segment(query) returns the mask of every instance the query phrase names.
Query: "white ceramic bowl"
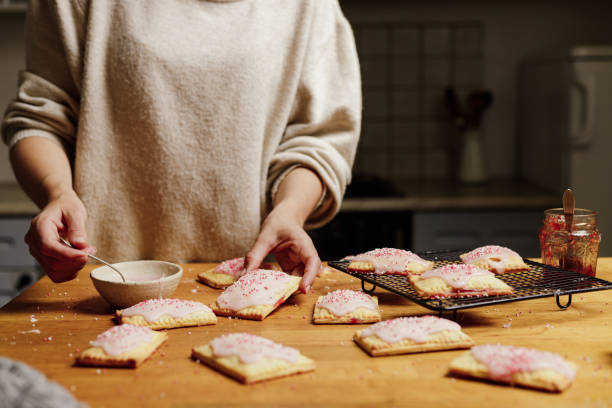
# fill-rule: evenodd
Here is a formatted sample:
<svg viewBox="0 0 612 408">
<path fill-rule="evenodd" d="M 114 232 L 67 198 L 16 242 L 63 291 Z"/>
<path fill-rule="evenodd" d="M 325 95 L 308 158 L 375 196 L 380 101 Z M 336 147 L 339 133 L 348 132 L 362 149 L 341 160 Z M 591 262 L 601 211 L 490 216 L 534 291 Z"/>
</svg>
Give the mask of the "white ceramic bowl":
<svg viewBox="0 0 612 408">
<path fill-rule="evenodd" d="M 116 263 L 112 264 L 122 272 L 127 281 L 123 282 L 120 276 L 106 265 L 91 270 L 90 276 L 96 289 L 105 300 L 115 307 L 125 308 L 147 299 L 170 296 L 175 290 L 181 279 L 183 271 L 180 265 L 162 261 L 148 260 L 141 260 Z"/>
</svg>

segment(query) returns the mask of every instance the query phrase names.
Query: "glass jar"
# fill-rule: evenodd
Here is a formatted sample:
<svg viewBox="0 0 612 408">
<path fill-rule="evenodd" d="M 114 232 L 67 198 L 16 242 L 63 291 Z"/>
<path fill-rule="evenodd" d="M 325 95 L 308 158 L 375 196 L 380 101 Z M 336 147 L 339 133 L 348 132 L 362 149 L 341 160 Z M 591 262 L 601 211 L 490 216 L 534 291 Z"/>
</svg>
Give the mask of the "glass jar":
<svg viewBox="0 0 612 408">
<path fill-rule="evenodd" d="M 567 228 L 563 208 L 545 209 L 543 225 L 539 233 L 542 261 L 545 264 L 591 276 L 595 277 L 599 245 L 602 236 L 597 228 L 597 213 L 591 210 L 583 209 L 575 209 L 572 222 L 571 231 Z"/>
</svg>

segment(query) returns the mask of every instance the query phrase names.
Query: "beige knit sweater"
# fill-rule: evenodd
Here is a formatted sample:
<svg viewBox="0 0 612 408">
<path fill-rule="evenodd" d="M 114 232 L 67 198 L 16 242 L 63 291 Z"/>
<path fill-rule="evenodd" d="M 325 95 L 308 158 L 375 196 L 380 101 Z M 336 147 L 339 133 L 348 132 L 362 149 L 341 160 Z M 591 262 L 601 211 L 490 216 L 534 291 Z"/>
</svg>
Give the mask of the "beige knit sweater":
<svg viewBox="0 0 612 408">
<path fill-rule="evenodd" d="M 88 212 L 88 238 L 101 255 L 113 260 L 154 259 L 178 261 L 217 261 L 245 254 L 256 238 L 279 182 L 296 165 L 312 168 L 325 183 L 325 198 L 308 220 L 307 227 L 321 226 L 337 212 L 349 176 L 360 129 L 361 102 L 359 69 L 352 31 L 335 0 L 255 0 L 227 1 L 179 0 L 105 0 L 101 1 L 31 0 L 27 20 L 27 70 L 21 74 L 17 98 L 9 105 L 2 126 L 3 140 L 10 146 L 29 136 L 41 136 L 60 142 L 74 160 L 74 185 Z"/>
</svg>

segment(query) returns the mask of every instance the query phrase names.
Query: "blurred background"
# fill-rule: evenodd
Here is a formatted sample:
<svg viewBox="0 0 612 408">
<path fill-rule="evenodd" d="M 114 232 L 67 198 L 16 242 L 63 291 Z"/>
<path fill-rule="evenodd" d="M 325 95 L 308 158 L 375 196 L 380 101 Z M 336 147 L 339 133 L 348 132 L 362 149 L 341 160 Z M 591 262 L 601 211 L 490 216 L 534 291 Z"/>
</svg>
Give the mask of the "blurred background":
<svg viewBox="0 0 612 408">
<path fill-rule="evenodd" d="M 562 191 L 568 186 L 575 190 L 577 207 L 597 209 L 602 237 L 600 255 L 612 256 L 612 241 L 607 238 L 612 226 L 612 186 L 604 180 L 612 168 L 605 155 L 612 150 L 612 23 L 612 1 L 477 1 L 343 0 L 340 5 L 353 26 L 362 70 L 364 106 L 362 132 L 351 183 L 340 213 L 329 226 L 310 232 L 323 260 L 335 259 L 377 247 L 388 246 L 420 251 L 466 248 L 492 243 L 511 247 L 526 257 L 539 257 L 538 233 L 544 209 L 561 206 Z M 10 168 L 7 149 L 0 145 L 0 306 L 40 276 L 22 240 L 36 208 L 19 190 Z M 4 107 L 16 93 L 17 72 L 24 67 L 23 33 L 27 1 L 0 0 L 0 104 Z"/>
</svg>

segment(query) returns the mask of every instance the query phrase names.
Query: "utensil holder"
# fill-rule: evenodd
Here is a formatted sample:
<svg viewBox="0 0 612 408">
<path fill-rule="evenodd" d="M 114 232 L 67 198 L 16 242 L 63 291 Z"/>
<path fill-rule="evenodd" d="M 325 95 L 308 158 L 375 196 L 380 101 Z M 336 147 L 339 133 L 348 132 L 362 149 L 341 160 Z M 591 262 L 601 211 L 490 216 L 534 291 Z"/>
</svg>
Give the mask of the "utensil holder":
<svg viewBox="0 0 612 408">
<path fill-rule="evenodd" d="M 478 129 L 467 129 L 461 134 L 462 140 L 459 168 L 459 181 L 463 183 L 468 183 L 473 184 L 487 182 L 487 176 L 482 151 L 481 134 Z"/>
</svg>

